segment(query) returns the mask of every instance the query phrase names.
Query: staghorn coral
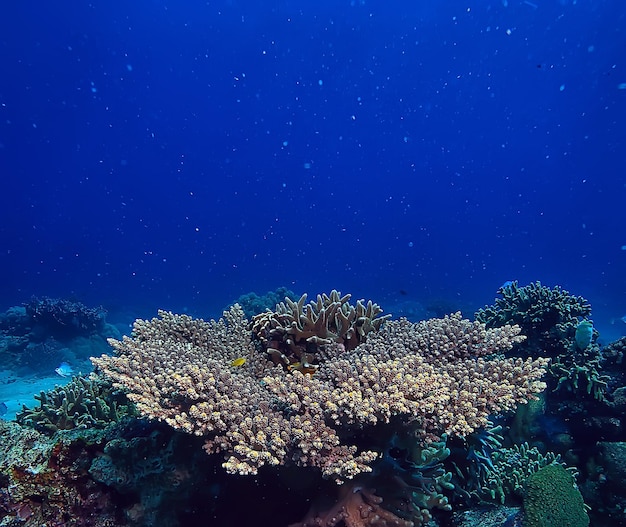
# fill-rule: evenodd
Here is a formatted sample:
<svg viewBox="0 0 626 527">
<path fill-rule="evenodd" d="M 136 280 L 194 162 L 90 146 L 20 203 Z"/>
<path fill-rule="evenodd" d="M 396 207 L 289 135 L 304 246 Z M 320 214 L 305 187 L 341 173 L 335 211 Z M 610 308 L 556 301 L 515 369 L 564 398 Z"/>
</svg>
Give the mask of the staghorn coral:
<svg viewBox="0 0 626 527">
<path fill-rule="evenodd" d="M 415 435 L 425 444 L 444 434 L 465 435 L 486 424 L 489 413 L 510 410 L 546 387 L 540 380 L 546 360 L 497 359 L 488 356 L 505 351 L 522 338 L 517 327 L 506 326 L 488 331 L 482 324 L 465 320 L 458 314 L 413 325 L 405 320 L 387 322 L 380 331 L 368 333 L 368 341 L 349 351 L 339 345 L 328 352 L 314 375 L 275 367 L 264 352 L 255 348 L 249 335 L 248 322 L 237 304 L 218 321 L 203 321 L 160 311 L 159 319 L 135 321 L 132 338 L 125 337 L 122 341 L 110 340 L 117 355 L 92 358 L 94 365 L 119 388 L 124 388 L 143 416 L 164 421 L 174 428 L 203 437 L 207 453 L 222 452 L 226 459 L 223 465 L 229 473 L 256 474 L 263 465 L 289 465 L 317 467 L 325 477 L 341 482 L 368 471 L 381 450 L 359 448 L 355 435 L 366 427 L 393 423 L 400 433 Z M 240 356 L 248 358 L 242 367 L 232 367 L 232 361 Z"/>
<path fill-rule="evenodd" d="M 111 382 L 94 375 L 90 378 L 75 376 L 67 385 L 59 386 L 46 392 L 42 391 L 39 396 L 35 395 L 35 399 L 39 401 L 39 405 L 32 409 L 24 406 L 16 416 L 16 421 L 23 425 L 33 427 L 39 431 L 50 435 L 60 430 L 97 428 L 101 429 L 113 422 L 117 422 L 125 415 L 136 415 L 136 411 L 126 398 L 123 392 L 113 389 Z"/>
<path fill-rule="evenodd" d="M 307 294 L 303 294 L 297 303 L 287 296 L 284 302 L 278 303 L 274 312 L 267 311 L 254 316 L 252 320 L 252 332 L 261 342 L 273 361 L 290 369 L 296 369 L 305 373 L 316 371 L 320 357 L 319 353 L 326 345 L 340 344 L 347 349 L 352 349 L 365 340 L 368 333 L 378 330 L 389 315 L 381 316 L 382 310 L 378 304 L 358 300 L 355 307 L 349 304 L 350 294 L 343 295 L 334 289 L 329 295 L 323 294 L 317 296 L 317 300 L 306 303 Z"/>
</svg>

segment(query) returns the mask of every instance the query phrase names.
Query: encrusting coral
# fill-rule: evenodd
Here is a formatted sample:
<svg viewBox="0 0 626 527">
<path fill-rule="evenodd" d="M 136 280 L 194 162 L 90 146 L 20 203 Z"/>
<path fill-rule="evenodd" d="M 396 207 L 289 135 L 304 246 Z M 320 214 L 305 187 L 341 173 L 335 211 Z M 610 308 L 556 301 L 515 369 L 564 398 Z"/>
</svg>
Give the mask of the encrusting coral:
<svg viewBox="0 0 626 527">
<path fill-rule="evenodd" d="M 335 340 L 320 347 L 314 374 L 274 364 L 265 349 L 258 349 L 252 340 L 247 319 L 238 305 L 232 306 L 219 321 L 206 321 L 160 311 L 160 318 L 135 321 L 132 337 L 110 341 L 117 355 L 92 358 L 93 364 L 119 388 L 124 388 L 142 415 L 168 423 L 173 428 L 204 437 L 207 453 L 225 453 L 224 467 L 229 473 L 254 474 L 264 465 L 292 465 L 317 467 L 325 477 L 341 482 L 368 471 L 381 452 L 358 447 L 358 431 L 392 423 L 395 433 L 406 433 L 425 445 L 445 434 L 464 436 L 488 423 L 488 415 L 515 408 L 545 388 L 542 381 L 546 359 L 505 359 L 496 356 L 524 338 L 516 325 L 487 330 L 481 323 L 462 319 L 460 314 L 413 324 L 403 319 L 387 322 L 377 331 L 369 331 L 355 348 Z M 333 324 L 342 324 L 341 317 L 335 309 Z M 313 320 L 313 314 L 302 305 L 302 312 Z"/>
</svg>

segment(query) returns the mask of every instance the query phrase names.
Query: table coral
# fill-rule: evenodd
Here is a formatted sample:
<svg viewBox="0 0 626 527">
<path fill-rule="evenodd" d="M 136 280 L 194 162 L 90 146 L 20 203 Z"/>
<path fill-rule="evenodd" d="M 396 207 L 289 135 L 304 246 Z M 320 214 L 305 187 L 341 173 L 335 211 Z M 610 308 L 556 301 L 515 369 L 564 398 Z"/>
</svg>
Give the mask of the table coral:
<svg viewBox="0 0 626 527">
<path fill-rule="evenodd" d="M 381 451 L 359 448 L 353 434 L 367 427 L 390 424 L 393 417 L 404 433 L 416 435 L 424 444 L 445 434 L 465 435 L 486 424 L 489 414 L 509 410 L 533 397 L 546 386 L 540 381 L 547 361 L 493 358 L 494 354 L 505 351 L 523 339 L 515 325 L 488 330 L 481 324 L 462 319 L 459 314 L 414 324 L 404 320 L 387 322 L 381 330 L 369 333 L 365 342 L 350 350 L 338 346 L 326 353 L 314 375 L 285 370 L 269 361 L 264 351 L 255 348 L 247 328 L 249 323 L 236 304 L 218 321 L 207 322 L 182 315 L 160 312 L 160 318 L 135 322 L 133 336 L 111 341 L 117 355 L 93 358 L 94 365 L 119 388 L 124 388 L 143 416 L 164 421 L 176 429 L 204 437 L 207 453 L 225 453 L 224 467 L 231 473 L 254 474 L 264 465 L 316 466 L 324 476 L 342 482 L 368 470 Z M 234 368 L 231 362 L 238 357 L 248 358 L 243 366 Z"/>
</svg>

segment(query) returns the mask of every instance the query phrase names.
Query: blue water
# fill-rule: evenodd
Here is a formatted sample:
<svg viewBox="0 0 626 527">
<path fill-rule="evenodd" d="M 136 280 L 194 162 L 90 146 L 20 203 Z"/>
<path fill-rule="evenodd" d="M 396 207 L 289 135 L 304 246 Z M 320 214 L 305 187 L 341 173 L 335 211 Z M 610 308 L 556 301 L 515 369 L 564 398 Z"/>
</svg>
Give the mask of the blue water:
<svg viewBox="0 0 626 527">
<path fill-rule="evenodd" d="M 21 303 L 34 294 L 76 299 L 114 311 L 135 310 L 152 315 L 158 307 L 212 316 L 242 293 L 286 286 L 298 293 L 340 290 L 376 300 L 384 307 L 403 301 L 438 301 L 469 310 L 491 302 L 506 279 L 559 285 L 592 301 L 596 325 L 621 334 L 626 302 L 626 2 L 611 0 L 504 0 L 302 1 L 130 2 L 96 0 L 89 3 L 7 2 L 0 18 L 0 171 L 3 191 L 0 212 L 0 303 L 3 308 Z"/>
</svg>

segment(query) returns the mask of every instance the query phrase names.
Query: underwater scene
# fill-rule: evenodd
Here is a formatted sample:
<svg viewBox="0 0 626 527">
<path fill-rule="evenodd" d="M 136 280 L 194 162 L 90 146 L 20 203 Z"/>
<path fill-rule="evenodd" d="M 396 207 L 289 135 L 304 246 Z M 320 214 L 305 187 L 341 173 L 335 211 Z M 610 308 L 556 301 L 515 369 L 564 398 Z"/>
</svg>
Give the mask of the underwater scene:
<svg viewBox="0 0 626 527">
<path fill-rule="evenodd" d="M 0 176 L 0 527 L 243 527 L 626 527 L 626 17 L 626 2 L 611 0 L 341 0 L 95 1 L 71 4 L 24 1 L 4 4 L 0 18 Z"/>
</svg>

